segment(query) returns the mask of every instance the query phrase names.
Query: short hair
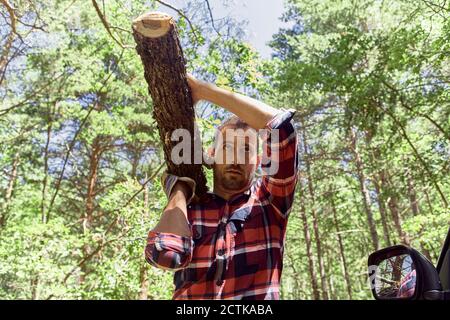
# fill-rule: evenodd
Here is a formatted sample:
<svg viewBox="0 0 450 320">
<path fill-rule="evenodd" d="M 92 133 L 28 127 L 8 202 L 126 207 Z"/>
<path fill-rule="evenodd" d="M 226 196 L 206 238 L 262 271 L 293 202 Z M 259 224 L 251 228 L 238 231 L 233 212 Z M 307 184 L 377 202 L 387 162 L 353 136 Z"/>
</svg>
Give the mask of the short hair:
<svg viewBox="0 0 450 320">
<path fill-rule="evenodd" d="M 232 115 L 221 123 L 217 129 L 220 131 L 225 127 L 229 125 L 233 125 L 234 126 L 238 129 L 244 129 L 249 128 L 253 129 L 251 126 L 237 116 L 236 115 Z"/>
<path fill-rule="evenodd" d="M 242 130 L 250 129 L 255 131 L 256 135 L 256 149 L 258 154 L 259 146 L 259 138 L 258 131 L 256 130 L 247 123 L 235 115 L 231 115 L 231 116 L 223 121 L 222 122 L 217 128 L 214 141 L 213 144 L 214 149 L 218 140 L 218 135 L 221 134 L 222 130 L 226 127 L 231 125 L 235 127 L 235 129 L 244 129 Z"/>
</svg>

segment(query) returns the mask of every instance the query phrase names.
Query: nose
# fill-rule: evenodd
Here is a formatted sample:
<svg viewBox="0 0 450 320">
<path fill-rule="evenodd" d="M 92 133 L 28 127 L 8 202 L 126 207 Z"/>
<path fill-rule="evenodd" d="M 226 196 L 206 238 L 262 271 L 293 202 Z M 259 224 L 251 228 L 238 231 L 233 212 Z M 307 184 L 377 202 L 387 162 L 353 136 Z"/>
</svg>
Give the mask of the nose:
<svg viewBox="0 0 450 320">
<path fill-rule="evenodd" d="M 237 164 L 238 154 L 238 149 L 237 151 L 238 147 L 237 149 L 235 144 L 234 148 L 233 153 L 232 163 L 231 161 L 232 164 Z"/>
<path fill-rule="evenodd" d="M 232 165 L 234 165 L 238 163 L 237 158 L 238 160 L 238 151 L 234 144 L 233 147 L 229 149 L 225 152 L 225 156 L 224 158 L 225 164 Z"/>
</svg>

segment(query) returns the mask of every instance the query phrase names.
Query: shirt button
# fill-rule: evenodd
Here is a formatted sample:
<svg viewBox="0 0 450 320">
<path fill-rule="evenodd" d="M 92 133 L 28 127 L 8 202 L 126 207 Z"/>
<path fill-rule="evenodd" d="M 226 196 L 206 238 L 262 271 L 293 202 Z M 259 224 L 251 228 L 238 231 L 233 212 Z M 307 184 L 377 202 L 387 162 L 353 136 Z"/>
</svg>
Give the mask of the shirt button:
<svg viewBox="0 0 450 320">
<path fill-rule="evenodd" d="M 216 284 L 218 285 L 216 286 L 221 286 L 222 285 L 224 281 L 220 279 L 221 280 L 217 280 Z"/>
<path fill-rule="evenodd" d="M 223 256 L 225 252 L 224 249 L 219 249 L 218 251 L 218 255 L 221 256 Z"/>
<path fill-rule="evenodd" d="M 154 243 L 157 250 L 157 251 L 161 251 L 163 250 L 161 246 L 161 242 L 160 244 L 161 239 L 158 237 L 157 239 L 156 237 L 155 243 Z"/>
</svg>

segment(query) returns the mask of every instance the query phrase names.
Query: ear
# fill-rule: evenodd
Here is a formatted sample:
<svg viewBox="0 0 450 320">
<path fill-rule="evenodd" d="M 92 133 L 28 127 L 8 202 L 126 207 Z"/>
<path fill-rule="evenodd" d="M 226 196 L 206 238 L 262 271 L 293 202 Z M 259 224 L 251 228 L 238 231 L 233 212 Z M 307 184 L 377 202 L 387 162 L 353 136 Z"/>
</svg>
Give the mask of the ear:
<svg viewBox="0 0 450 320">
<path fill-rule="evenodd" d="M 210 146 L 207 151 L 208 156 L 210 157 L 214 157 L 215 153 L 215 150 L 213 146 Z"/>
<path fill-rule="evenodd" d="M 211 145 L 207 150 L 207 151 L 203 153 L 204 157 L 204 161 L 203 164 L 209 169 L 213 169 L 214 163 L 214 156 L 215 152 L 213 147 Z"/>
</svg>

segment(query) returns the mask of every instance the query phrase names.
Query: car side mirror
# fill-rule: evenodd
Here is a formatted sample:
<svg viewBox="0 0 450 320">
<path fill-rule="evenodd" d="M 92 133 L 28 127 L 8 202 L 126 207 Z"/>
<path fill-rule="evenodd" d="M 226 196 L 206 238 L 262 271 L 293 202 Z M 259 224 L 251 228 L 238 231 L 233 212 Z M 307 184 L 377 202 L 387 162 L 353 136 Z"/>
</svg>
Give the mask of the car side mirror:
<svg viewBox="0 0 450 320">
<path fill-rule="evenodd" d="M 415 300 L 428 299 L 432 300 L 441 298 L 442 288 L 438 273 L 432 263 L 416 250 L 407 246 L 397 245 L 380 250 L 373 253 L 369 256 L 368 262 L 369 280 L 373 296 L 378 300 Z"/>
</svg>

